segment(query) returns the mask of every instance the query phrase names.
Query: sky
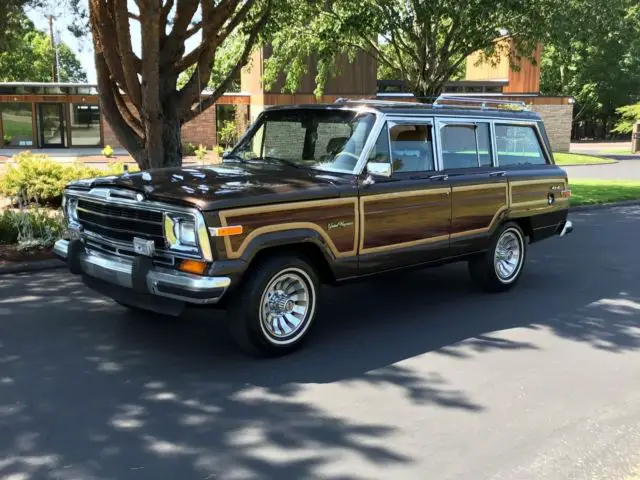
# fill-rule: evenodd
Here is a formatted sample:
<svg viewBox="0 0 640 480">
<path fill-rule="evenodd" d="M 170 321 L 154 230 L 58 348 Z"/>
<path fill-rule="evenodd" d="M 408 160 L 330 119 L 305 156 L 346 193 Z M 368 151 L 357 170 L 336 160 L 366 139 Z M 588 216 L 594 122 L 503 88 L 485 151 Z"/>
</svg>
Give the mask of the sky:
<svg viewBox="0 0 640 480">
<path fill-rule="evenodd" d="M 48 21 L 46 15 L 50 12 L 54 17 L 54 35 L 56 43 L 61 41 L 67 44 L 77 56 L 87 74 L 89 83 L 97 83 L 94 61 L 92 40 L 90 35 L 83 38 L 77 39 L 66 29 L 71 22 L 73 17 L 65 8 L 64 1 L 58 0 L 49 0 L 50 7 L 42 9 L 30 9 L 27 13 L 28 17 L 32 20 L 37 28 L 43 31 L 49 32 Z M 134 53 L 140 55 L 140 24 L 136 21 L 131 21 L 130 25 Z M 186 42 L 186 54 L 197 46 L 201 39 L 200 34 L 196 34 Z M 138 10 L 133 0 L 128 0 L 129 10 L 137 14 Z M 199 20 L 199 9 L 193 20 Z M 87 1 L 83 0 L 86 8 Z"/>
</svg>

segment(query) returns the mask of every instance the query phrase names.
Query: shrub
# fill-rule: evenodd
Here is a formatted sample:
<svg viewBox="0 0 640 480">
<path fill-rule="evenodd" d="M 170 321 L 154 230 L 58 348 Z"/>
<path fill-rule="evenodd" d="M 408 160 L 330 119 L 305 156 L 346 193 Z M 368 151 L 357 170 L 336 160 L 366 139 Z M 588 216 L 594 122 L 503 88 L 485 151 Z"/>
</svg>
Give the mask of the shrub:
<svg viewBox="0 0 640 480">
<path fill-rule="evenodd" d="M 0 194 L 17 200 L 22 203 L 32 202 L 57 205 L 60 203 L 63 189 L 69 182 L 81 179 L 107 175 L 120 174 L 124 172 L 124 162 L 114 162 L 103 170 L 95 168 L 79 163 L 65 165 L 54 161 L 45 155 L 24 151 L 14 156 L 12 160 L 6 164 L 5 172 L 0 179 Z"/>
<path fill-rule="evenodd" d="M 107 145 L 103 148 L 102 153 L 106 158 L 110 158 L 114 156 L 114 152 L 113 148 L 109 145 Z"/>
<path fill-rule="evenodd" d="M 195 152 L 195 155 L 198 161 L 202 162 L 204 159 L 207 153 L 207 148 L 201 144 L 200 144 L 198 148 Z"/>
<path fill-rule="evenodd" d="M 3 137 L 3 142 L 6 146 L 10 145 L 13 139 L 14 138 L 10 135 L 6 135 L 6 133 Z"/>
<path fill-rule="evenodd" d="M 217 145 L 214 147 L 214 151 L 217 155 L 217 156 L 221 158 L 224 152 L 225 151 L 223 147 L 219 145 Z"/>
<path fill-rule="evenodd" d="M 231 120 L 226 120 L 228 121 L 224 121 L 218 133 L 218 137 L 221 143 L 226 146 L 231 146 L 236 141 L 237 133 L 237 128 L 235 122 Z"/>
<path fill-rule="evenodd" d="M 195 154 L 196 150 L 196 146 L 192 143 L 188 143 L 185 145 L 183 145 L 183 156 L 190 156 Z"/>
<path fill-rule="evenodd" d="M 18 250 L 25 250 L 50 247 L 62 236 L 65 228 L 65 222 L 62 213 L 58 210 L 54 211 L 46 209 L 31 207 L 33 208 L 17 211 L 8 210 L 0 215 L 0 243 L 18 243 Z"/>
<path fill-rule="evenodd" d="M 636 122 L 640 121 L 640 103 L 637 104 L 624 106 L 616 109 L 616 113 L 621 116 L 612 132 L 615 133 L 628 134 L 633 132 L 633 129 Z"/>
</svg>

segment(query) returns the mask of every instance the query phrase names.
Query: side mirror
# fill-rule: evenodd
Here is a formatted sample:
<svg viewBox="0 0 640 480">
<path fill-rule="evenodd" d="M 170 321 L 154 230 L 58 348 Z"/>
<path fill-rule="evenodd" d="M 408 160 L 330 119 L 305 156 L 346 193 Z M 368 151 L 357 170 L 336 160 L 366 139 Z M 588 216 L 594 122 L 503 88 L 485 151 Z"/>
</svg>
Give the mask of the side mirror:
<svg viewBox="0 0 640 480">
<path fill-rule="evenodd" d="M 369 162 L 366 167 L 367 173 L 373 176 L 390 177 L 392 173 L 391 163 L 383 163 Z"/>
<path fill-rule="evenodd" d="M 230 152 L 228 151 L 224 151 L 222 154 L 222 159 L 228 158 L 230 154 Z"/>
</svg>

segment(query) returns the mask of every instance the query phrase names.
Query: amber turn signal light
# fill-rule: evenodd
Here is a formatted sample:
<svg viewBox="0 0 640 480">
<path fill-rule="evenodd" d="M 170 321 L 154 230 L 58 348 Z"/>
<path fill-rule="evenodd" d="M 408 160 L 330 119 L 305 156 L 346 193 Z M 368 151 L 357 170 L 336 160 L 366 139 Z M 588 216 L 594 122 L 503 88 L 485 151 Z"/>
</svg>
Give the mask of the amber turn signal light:
<svg viewBox="0 0 640 480">
<path fill-rule="evenodd" d="M 243 225 L 237 225 L 235 226 L 227 226 L 215 228 L 210 228 L 209 230 L 212 236 L 222 237 L 227 236 L 239 235 L 243 233 Z"/>
<path fill-rule="evenodd" d="M 206 271 L 207 263 L 194 260 L 181 260 L 178 265 L 177 269 L 183 272 L 196 274 L 201 275 Z"/>
</svg>

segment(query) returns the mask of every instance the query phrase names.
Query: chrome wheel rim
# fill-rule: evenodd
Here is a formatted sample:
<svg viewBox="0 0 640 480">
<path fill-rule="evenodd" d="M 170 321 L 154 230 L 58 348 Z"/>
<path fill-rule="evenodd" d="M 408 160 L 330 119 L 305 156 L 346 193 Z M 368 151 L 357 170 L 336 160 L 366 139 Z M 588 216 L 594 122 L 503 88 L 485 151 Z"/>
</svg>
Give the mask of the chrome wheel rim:
<svg viewBox="0 0 640 480">
<path fill-rule="evenodd" d="M 504 283 L 508 283 L 515 279 L 522 265 L 523 253 L 522 237 L 515 230 L 511 229 L 503 232 L 496 245 L 494 255 L 494 266 L 497 277 Z"/>
<path fill-rule="evenodd" d="M 260 324 L 263 332 L 269 341 L 278 344 L 292 343 L 304 334 L 315 309 L 315 294 L 311 280 L 303 270 L 291 268 L 280 272 L 271 279 L 263 293 L 260 306 Z"/>
</svg>

